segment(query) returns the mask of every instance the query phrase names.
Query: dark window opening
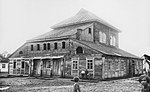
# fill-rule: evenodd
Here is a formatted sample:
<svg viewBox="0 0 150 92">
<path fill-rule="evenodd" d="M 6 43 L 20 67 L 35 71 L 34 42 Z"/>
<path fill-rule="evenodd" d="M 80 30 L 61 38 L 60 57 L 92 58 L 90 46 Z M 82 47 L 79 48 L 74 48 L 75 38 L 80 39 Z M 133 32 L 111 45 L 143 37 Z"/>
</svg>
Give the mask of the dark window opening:
<svg viewBox="0 0 150 92">
<path fill-rule="evenodd" d="M 43 46 L 43 50 L 46 50 L 46 44 L 44 42 Z"/>
<path fill-rule="evenodd" d="M 50 50 L 50 43 L 47 43 L 47 49 Z"/>
<path fill-rule="evenodd" d="M 91 28 L 88 28 L 88 29 L 89 34 L 93 33 L 91 32 Z"/>
<path fill-rule="evenodd" d="M 40 50 L 40 44 L 37 44 L 37 50 Z"/>
<path fill-rule="evenodd" d="M 87 69 L 93 69 L 93 61 L 92 60 L 88 60 L 87 63 Z"/>
<path fill-rule="evenodd" d="M 23 60 L 21 67 L 24 68 L 25 62 Z"/>
<path fill-rule="evenodd" d="M 5 68 L 5 64 L 2 64 L 2 68 Z"/>
<path fill-rule="evenodd" d="M 65 49 L 65 42 L 62 42 L 62 48 Z"/>
<path fill-rule="evenodd" d="M 20 51 L 19 54 L 23 54 L 23 51 Z"/>
<path fill-rule="evenodd" d="M 33 51 L 33 45 L 31 45 L 31 51 Z"/>
<path fill-rule="evenodd" d="M 82 47 L 78 47 L 76 50 L 76 53 L 79 54 L 83 54 L 83 51 Z"/>
<path fill-rule="evenodd" d="M 13 67 L 15 70 L 16 66 L 16 62 L 13 63 Z"/>
<path fill-rule="evenodd" d="M 57 49 L 57 43 L 54 43 L 54 49 Z"/>
</svg>

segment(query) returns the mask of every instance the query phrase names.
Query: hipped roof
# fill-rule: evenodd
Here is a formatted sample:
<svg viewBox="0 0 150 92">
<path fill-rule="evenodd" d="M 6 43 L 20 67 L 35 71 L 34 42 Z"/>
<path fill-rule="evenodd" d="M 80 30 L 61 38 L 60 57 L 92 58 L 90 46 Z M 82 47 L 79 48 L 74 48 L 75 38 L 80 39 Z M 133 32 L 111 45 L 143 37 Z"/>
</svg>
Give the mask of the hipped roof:
<svg viewBox="0 0 150 92">
<path fill-rule="evenodd" d="M 76 34 L 78 28 L 79 29 L 83 29 L 84 30 L 86 28 L 91 26 L 93 24 L 91 23 L 87 23 L 87 24 L 77 26 L 79 27 L 73 26 L 63 28 L 57 29 L 52 30 L 46 33 L 36 37 L 29 40 L 27 41 L 36 41 L 49 39 L 53 38 L 62 37 L 66 37 L 67 36 Z"/>
<path fill-rule="evenodd" d="M 51 27 L 53 29 L 54 29 L 67 26 L 74 25 L 76 24 L 89 22 L 96 21 L 105 25 L 119 32 L 122 32 L 120 30 L 113 26 L 108 23 L 99 17 L 92 13 L 84 9 L 81 9 L 76 15 L 65 20 Z"/>
</svg>

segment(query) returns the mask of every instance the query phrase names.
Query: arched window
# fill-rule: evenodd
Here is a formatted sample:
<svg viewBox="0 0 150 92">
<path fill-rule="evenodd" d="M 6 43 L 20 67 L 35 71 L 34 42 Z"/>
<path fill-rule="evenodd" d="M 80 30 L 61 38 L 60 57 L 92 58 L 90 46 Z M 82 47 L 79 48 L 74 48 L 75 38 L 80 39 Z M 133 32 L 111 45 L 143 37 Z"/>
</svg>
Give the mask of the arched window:
<svg viewBox="0 0 150 92">
<path fill-rule="evenodd" d="M 19 54 L 23 54 L 23 51 L 20 51 Z"/>
<path fill-rule="evenodd" d="M 65 49 L 65 42 L 62 42 L 62 49 Z"/>
<path fill-rule="evenodd" d="M 102 32 L 100 30 L 99 35 L 99 41 L 102 42 L 103 42 L 103 38 L 102 40 L 103 36 L 102 38 Z"/>
<path fill-rule="evenodd" d="M 113 45 L 113 38 L 114 37 L 110 36 L 110 45 Z"/>
<path fill-rule="evenodd" d="M 37 44 L 37 50 L 40 50 L 40 44 Z"/>
<path fill-rule="evenodd" d="M 57 43 L 54 43 L 54 49 L 57 49 Z"/>
<path fill-rule="evenodd" d="M 76 50 L 76 54 L 83 54 L 83 48 L 82 47 L 78 47 Z"/>
<path fill-rule="evenodd" d="M 50 43 L 47 43 L 47 49 L 50 50 Z"/>
<path fill-rule="evenodd" d="M 31 51 L 33 51 L 33 45 L 31 45 Z"/>
<path fill-rule="evenodd" d="M 116 42 L 116 40 L 114 36 L 113 39 L 113 46 L 117 45 L 115 44 Z"/>
<path fill-rule="evenodd" d="M 101 42 L 106 43 L 106 34 L 104 33 L 102 33 L 103 37 L 102 35 L 102 39 L 103 41 Z"/>
<path fill-rule="evenodd" d="M 44 43 L 43 46 L 43 50 L 46 50 L 46 43 Z"/>
</svg>

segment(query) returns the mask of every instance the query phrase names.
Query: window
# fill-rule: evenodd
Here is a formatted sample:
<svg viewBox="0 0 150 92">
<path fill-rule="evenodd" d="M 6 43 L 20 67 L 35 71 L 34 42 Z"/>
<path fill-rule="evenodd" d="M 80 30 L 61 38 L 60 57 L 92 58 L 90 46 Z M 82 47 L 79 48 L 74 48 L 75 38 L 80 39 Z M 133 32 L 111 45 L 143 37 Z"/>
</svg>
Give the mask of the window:
<svg viewBox="0 0 150 92">
<path fill-rule="evenodd" d="M 44 43 L 43 46 L 43 50 L 46 50 L 46 43 Z"/>
<path fill-rule="evenodd" d="M 87 69 L 93 69 L 93 60 L 87 60 Z"/>
<path fill-rule="evenodd" d="M 2 64 L 2 68 L 5 68 L 6 67 L 5 64 Z"/>
<path fill-rule="evenodd" d="M 37 44 L 37 50 L 40 50 L 40 44 Z"/>
<path fill-rule="evenodd" d="M 65 49 L 65 42 L 62 42 L 62 49 Z"/>
<path fill-rule="evenodd" d="M 115 46 L 116 44 L 116 40 L 114 36 L 110 36 L 110 45 L 111 45 Z"/>
<path fill-rule="evenodd" d="M 88 28 L 88 33 L 91 34 L 92 32 L 91 33 L 91 28 Z"/>
<path fill-rule="evenodd" d="M 79 69 L 78 68 L 78 61 L 73 61 L 73 70 Z"/>
<path fill-rule="evenodd" d="M 100 31 L 99 34 L 99 41 L 102 43 L 106 43 L 106 34 Z"/>
<path fill-rule="evenodd" d="M 13 67 L 15 70 L 16 66 L 16 62 L 13 63 Z"/>
<path fill-rule="evenodd" d="M 113 39 L 113 46 L 115 46 L 116 40 L 114 36 Z"/>
<path fill-rule="evenodd" d="M 20 51 L 19 54 L 23 54 L 23 51 Z"/>
<path fill-rule="evenodd" d="M 99 32 L 99 41 L 102 42 L 103 42 L 102 37 L 102 32 Z"/>
<path fill-rule="evenodd" d="M 33 51 L 33 45 L 31 45 L 31 51 Z"/>
<path fill-rule="evenodd" d="M 47 49 L 50 50 L 50 43 L 47 43 Z"/>
<path fill-rule="evenodd" d="M 110 45 L 113 45 L 113 38 L 114 37 L 110 36 Z"/>
<path fill-rule="evenodd" d="M 24 68 L 25 63 L 26 62 L 22 61 L 21 68 Z"/>
<path fill-rule="evenodd" d="M 57 43 L 54 43 L 54 49 L 57 49 Z"/>
<path fill-rule="evenodd" d="M 106 34 L 105 33 L 101 34 L 103 35 L 102 38 L 102 42 L 105 43 L 106 43 Z"/>
<path fill-rule="evenodd" d="M 83 50 L 82 47 L 78 47 L 76 50 L 76 54 L 83 54 Z"/>
</svg>

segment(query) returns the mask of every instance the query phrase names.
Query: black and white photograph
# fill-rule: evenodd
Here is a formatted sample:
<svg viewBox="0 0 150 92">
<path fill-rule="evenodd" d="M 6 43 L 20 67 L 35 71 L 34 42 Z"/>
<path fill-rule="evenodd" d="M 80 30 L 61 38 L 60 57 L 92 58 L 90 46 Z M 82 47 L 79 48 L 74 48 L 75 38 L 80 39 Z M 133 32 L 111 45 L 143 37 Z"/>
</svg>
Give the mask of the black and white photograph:
<svg viewBox="0 0 150 92">
<path fill-rule="evenodd" d="M 150 0 L 0 0 L 0 92 L 150 92 Z"/>
</svg>

